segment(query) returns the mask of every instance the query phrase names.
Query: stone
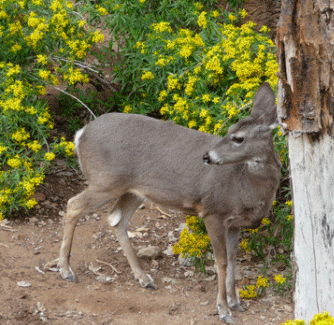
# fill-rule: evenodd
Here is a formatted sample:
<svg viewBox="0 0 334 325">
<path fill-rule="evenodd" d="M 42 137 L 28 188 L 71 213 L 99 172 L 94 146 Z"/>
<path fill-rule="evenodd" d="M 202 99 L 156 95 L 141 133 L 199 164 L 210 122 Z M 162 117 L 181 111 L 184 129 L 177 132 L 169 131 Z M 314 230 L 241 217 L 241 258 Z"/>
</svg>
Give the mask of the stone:
<svg viewBox="0 0 334 325">
<path fill-rule="evenodd" d="M 140 258 L 156 258 L 162 255 L 162 251 L 161 251 L 160 247 L 156 246 L 149 246 L 141 249 L 137 252 L 137 256 Z"/>
</svg>

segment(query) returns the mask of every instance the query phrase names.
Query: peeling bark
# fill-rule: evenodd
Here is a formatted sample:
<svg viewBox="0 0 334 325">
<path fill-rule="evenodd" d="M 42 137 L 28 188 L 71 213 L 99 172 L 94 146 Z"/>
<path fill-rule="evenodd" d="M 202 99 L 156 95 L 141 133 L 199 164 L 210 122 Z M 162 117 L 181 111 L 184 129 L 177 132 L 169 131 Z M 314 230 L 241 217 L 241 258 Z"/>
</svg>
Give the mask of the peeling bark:
<svg viewBox="0 0 334 325">
<path fill-rule="evenodd" d="M 279 115 L 287 130 L 296 133 L 312 133 L 326 130 L 332 134 L 333 129 L 334 107 L 334 0 L 283 0 L 281 14 L 277 30 L 278 59 L 280 67 L 279 98 Z"/>
<path fill-rule="evenodd" d="M 289 134 L 289 150 L 294 206 L 295 232 L 294 244 L 295 266 L 295 317 L 305 319 L 308 323 L 316 313 L 327 311 L 334 315 L 334 133 L 334 18 L 334 0 L 282 0 L 281 14 L 277 29 L 278 60 L 280 68 L 278 96 L 278 113 L 285 131 Z"/>
</svg>

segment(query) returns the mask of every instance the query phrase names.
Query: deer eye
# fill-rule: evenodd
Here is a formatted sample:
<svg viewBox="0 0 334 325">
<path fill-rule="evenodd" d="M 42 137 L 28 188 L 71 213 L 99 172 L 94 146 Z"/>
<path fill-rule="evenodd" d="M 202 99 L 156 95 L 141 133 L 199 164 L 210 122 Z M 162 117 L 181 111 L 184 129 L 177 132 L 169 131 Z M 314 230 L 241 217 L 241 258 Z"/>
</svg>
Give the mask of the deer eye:
<svg viewBox="0 0 334 325">
<path fill-rule="evenodd" d="M 239 145 L 243 143 L 244 141 L 244 137 L 241 136 L 231 135 L 231 139 L 235 144 Z"/>
</svg>

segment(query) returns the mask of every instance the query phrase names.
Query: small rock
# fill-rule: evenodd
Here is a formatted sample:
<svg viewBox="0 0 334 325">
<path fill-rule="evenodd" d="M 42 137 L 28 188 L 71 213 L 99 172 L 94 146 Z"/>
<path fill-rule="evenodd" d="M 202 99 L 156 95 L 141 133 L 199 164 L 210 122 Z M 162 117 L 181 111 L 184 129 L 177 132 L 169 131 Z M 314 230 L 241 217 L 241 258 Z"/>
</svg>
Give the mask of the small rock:
<svg viewBox="0 0 334 325">
<path fill-rule="evenodd" d="M 174 254 L 173 250 L 173 246 L 171 245 L 169 245 L 166 250 L 163 251 L 164 254 L 168 256 L 173 256 Z"/>
<path fill-rule="evenodd" d="M 204 281 L 211 281 L 215 280 L 216 276 L 216 274 L 213 275 L 205 278 L 204 277 Z"/>
<path fill-rule="evenodd" d="M 96 281 L 97 280 L 103 283 L 109 283 L 113 281 L 114 279 L 108 276 L 103 275 L 99 275 L 96 277 Z"/>
<path fill-rule="evenodd" d="M 25 281 L 21 281 L 17 282 L 17 285 L 20 287 L 30 287 L 31 285 L 29 282 Z"/>
<path fill-rule="evenodd" d="M 217 271 L 215 267 L 216 266 L 206 266 L 205 268 L 208 275 L 212 275 L 217 273 Z"/>
<path fill-rule="evenodd" d="M 135 231 L 135 232 L 128 231 L 128 237 L 131 238 L 142 238 L 143 236 L 144 235 L 140 232 Z"/>
<path fill-rule="evenodd" d="M 165 284 L 176 284 L 177 282 L 176 280 L 169 277 L 163 277 L 161 281 Z"/>
<path fill-rule="evenodd" d="M 170 231 L 169 233 L 168 231 L 168 235 L 169 241 L 174 242 L 174 241 L 178 241 L 178 237 L 177 239 L 174 235 L 174 231 Z"/>
<path fill-rule="evenodd" d="M 64 217 L 66 213 L 64 212 L 66 211 L 59 211 L 58 214 L 62 217 Z"/>
<path fill-rule="evenodd" d="M 175 229 L 175 231 L 183 232 L 181 231 L 188 226 L 185 225 L 187 224 L 185 223 L 181 223 L 178 228 Z"/>
<path fill-rule="evenodd" d="M 7 227 L 10 223 L 11 222 L 7 219 L 2 219 L 4 220 L 0 220 L 0 225 L 6 226 L 7 224 Z"/>
<path fill-rule="evenodd" d="M 149 228 L 143 227 L 139 227 L 141 228 L 137 228 L 136 231 L 137 232 L 145 232 L 149 231 Z"/>
<path fill-rule="evenodd" d="M 284 305 L 285 310 L 290 313 L 293 312 L 293 308 L 292 307 L 288 305 Z"/>
<path fill-rule="evenodd" d="M 209 304 L 209 301 L 204 301 L 206 302 L 200 302 L 201 307 L 202 306 L 205 306 Z"/>
<path fill-rule="evenodd" d="M 185 277 L 193 277 L 195 273 L 192 271 L 186 271 L 184 274 Z"/>
<path fill-rule="evenodd" d="M 182 266 L 194 266 L 195 263 L 193 259 L 191 258 L 181 257 L 181 255 L 179 255 L 178 260 L 179 264 Z"/>
<path fill-rule="evenodd" d="M 31 217 L 33 218 L 29 218 L 29 222 L 33 224 L 38 222 L 39 220 L 35 217 Z"/>
<path fill-rule="evenodd" d="M 162 252 L 160 248 L 157 246 L 151 246 L 143 248 L 138 251 L 137 256 L 140 258 L 156 258 L 160 256 L 161 256 Z"/>
</svg>

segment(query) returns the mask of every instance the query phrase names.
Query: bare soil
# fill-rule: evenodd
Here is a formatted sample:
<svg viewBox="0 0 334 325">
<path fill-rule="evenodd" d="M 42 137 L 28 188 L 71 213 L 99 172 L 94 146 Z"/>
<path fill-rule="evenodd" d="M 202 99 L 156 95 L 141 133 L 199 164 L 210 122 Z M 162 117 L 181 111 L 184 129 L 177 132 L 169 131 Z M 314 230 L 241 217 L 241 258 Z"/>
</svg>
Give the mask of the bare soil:
<svg viewBox="0 0 334 325">
<path fill-rule="evenodd" d="M 193 324 L 222 324 L 215 310 L 215 302 L 217 291 L 217 278 L 212 267 L 206 276 L 195 272 L 194 266 L 180 266 L 177 257 L 164 254 L 156 259 L 143 259 L 142 263 L 145 270 L 152 275 L 160 289 L 155 291 L 141 288 L 132 275 L 128 264 L 105 218 L 109 211 L 108 206 L 81 219 L 76 229 L 72 250 L 71 265 L 79 280 L 73 283 L 62 280 L 58 272 L 43 272 L 45 263 L 57 259 L 62 238 L 63 218 L 67 200 L 85 187 L 81 175 L 68 168 L 60 160 L 47 177 L 45 183 L 35 195 L 40 204 L 31 211 L 29 216 L 24 214 L 15 217 L 9 222 L 0 224 L 0 324 L 111 324 L 115 325 L 136 324 L 162 324 L 166 325 Z M 168 215 L 162 213 L 158 208 L 147 202 L 143 208 L 138 210 L 130 221 L 129 230 L 135 235 L 132 242 L 136 249 L 151 245 L 160 247 L 163 251 L 174 244 L 179 235 L 179 225 L 185 221 L 185 216 L 171 211 L 166 211 Z M 233 311 L 237 324 L 253 325 L 279 324 L 293 317 L 291 298 L 282 298 L 267 290 L 266 294 L 254 301 L 244 301 L 248 308 L 244 313 Z M 239 289 L 244 284 L 249 284 L 260 275 L 260 266 L 240 252 L 237 277 Z"/>
</svg>

